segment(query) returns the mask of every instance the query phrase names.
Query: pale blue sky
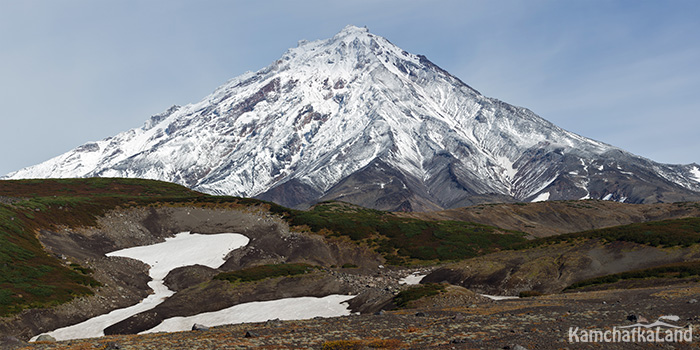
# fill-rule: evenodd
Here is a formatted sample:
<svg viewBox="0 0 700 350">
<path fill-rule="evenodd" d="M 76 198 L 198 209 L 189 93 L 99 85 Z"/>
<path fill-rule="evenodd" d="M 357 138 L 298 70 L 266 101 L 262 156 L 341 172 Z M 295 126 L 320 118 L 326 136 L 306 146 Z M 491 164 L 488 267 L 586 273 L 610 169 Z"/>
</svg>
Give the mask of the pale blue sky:
<svg viewBox="0 0 700 350">
<path fill-rule="evenodd" d="M 531 110 L 567 130 L 623 148 L 656 161 L 668 163 L 700 162 L 700 1 L 585 0 L 457 1 L 366 0 L 318 1 L 126 0 L 0 0 L 0 154 L 0 175 L 46 160 L 89 141 L 98 140 L 141 125 L 151 116 L 175 104 L 182 105 L 200 100 L 230 78 L 265 67 L 302 39 L 315 40 L 329 38 L 348 24 L 366 27 L 410 52 L 422 54 L 482 93 Z"/>
</svg>

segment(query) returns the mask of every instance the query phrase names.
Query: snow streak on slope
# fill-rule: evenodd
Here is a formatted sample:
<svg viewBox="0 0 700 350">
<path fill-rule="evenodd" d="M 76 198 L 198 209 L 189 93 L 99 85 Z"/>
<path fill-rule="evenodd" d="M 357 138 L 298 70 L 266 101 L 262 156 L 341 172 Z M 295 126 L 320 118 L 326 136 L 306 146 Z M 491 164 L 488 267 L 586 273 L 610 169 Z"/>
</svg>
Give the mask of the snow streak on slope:
<svg viewBox="0 0 700 350">
<path fill-rule="evenodd" d="M 687 168 L 653 163 L 608 145 L 562 130 L 526 109 L 486 97 L 421 56 L 406 52 L 363 28 L 348 26 L 332 38 L 311 42 L 302 41 L 269 66 L 255 73 L 247 73 L 228 82 L 198 103 L 173 108 L 152 118 L 143 126 L 101 141 L 86 144 L 44 163 L 9 174 L 10 178 L 105 176 L 149 178 L 175 182 L 208 193 L 268 198 L 289 206 L 316 200 L 326 195 L 337 196 L 361 182 L 403 184 L 379 188 L 372 194 L 390 207 L 403 201 L 411 202 L 404 210 L 420 202 L 440 207 L 463 205 L 473 198 L 530 200 L 545 192 L 550 193 L 549 199 L 595 197 L 596 189 L 576 187 L 573 183 L 595 185 L 594 174 L 580 172 L 580 163 L 611 162 L 645 182 L 668 181 L 669 192 L 679 186 L 688 191 L 700 191 L 700 183 L 691 179 Z M 370 164 L 381 164 L 384 174 L 370 171 Z M 646 194 L 626 195 L 639 201 L 652 195 Z M 623 175 L 608 173 L 606 177 Z"/>
<path fill-rule="evenodd" d="M 347 315 L 351 313 L 347 305 L 342 304 L 355 297 L 351 295 L 330 295 L 325 297 L 300 297 L 266 301 L 243 303 L 222 310 L 184 317 L 173 317 L 165 320 L 157 326 L 141 333 L 172 332 L 191 330 L 193 324 L 197 323 L 211 327 L 228 324 L 259 322 L 264 322 L 271 319 L 290 320 L 310 319 L 316 317 L 335 317 Z"/>
<path fill-rule="evenodd" d="M 690 171 L 692 175 L 692 179 L 698 182 L 700 182 L 700 169 L 697 167 L 693 167 Z"/>
</svg>

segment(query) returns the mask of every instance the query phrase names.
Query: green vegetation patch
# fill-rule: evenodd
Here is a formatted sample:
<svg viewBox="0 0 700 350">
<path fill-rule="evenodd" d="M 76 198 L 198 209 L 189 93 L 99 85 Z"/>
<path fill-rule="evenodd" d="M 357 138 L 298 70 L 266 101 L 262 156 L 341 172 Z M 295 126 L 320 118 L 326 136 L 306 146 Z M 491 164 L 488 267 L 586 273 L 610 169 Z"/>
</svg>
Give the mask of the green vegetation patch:
<svg viewBox="0 0 700 350">
<path fill-rule="evenodd" d="M 364 243 L 373 248 L 384 256 L 390 264 L 400 265 L 408 263 L 411 259 L 424 261 L 465 259 L 504 249 L 525 241 L 524 234 L 519 232 L 502 230 L 495 227 L 474 223 L 458 221 L 428 221 L 406 218 L 400 218 L 388 212 L 363 208 L 344 203 L 322 203 L 307 211 L 294 210 L 272 205 L 270 211 L 283 216 L 292 226 L 305 227 L 314 232 L 331 236 L 345 236 L 358 243 Z"/>
<path fill-rule="evenodd" d="M 120 206 L 147 205 L 158 201 L 207 198 L 207 196 L 175 184 L 159 181 L 132 179 L 94 178 L 84 179 L 0 180 L 0 196 L 6 199 L 0 206 L 0 316 L 8 316 L 29 308 L 44 308 L 64 303 L 78 296 L 94 294 L 91 287 L 100 286 L 91 276 L 93 270 L 76 264 L 67 266 L 59 259 L 45 252 L 36 236 L 39 229 L 53 229 L 60 225 L 72 227 L 95 225 L 97 218 L 107 211 Z"/>
<path fill-rule="evenodd" d="M 585 239 L 597 239 L 608 242 L 614 242 L 616 241 L 636 243 L 656 247 L 673 247 L 677 246 L 686 247 L 700 243 L 700 218 L 683 218 L 626 225 L 594 230 L 565 234 L 537 239 L 513 246 L 514 249 L 526 249 L 544 245 L 565 242 L 572 242 Z"/>
<path fill-rule="evenodd" d="M 571 290 L 595 285 L 612 284 L 622 280 L 660 278 L 679 278 L 700 277 L 700 262 L 688 262 L 672 264 L 646 269 L 626 272 L 598 277 L 577 282 L 569 286 L 564 290 Z"/>
<path fill-rule="evenodd" d="M 40 308 L 59 304 L 68 301 L 77 296 L 92 294 L 90 287 L 100 284 L 89 276 L 89 269 L 77 272 L 65 266 L 57 259 L 47 254 L 34 234 L 33 226 L 31 220 L 24 215 L 18 215 L 23 211 L 0 203 L 0 316 L 6 316 L 17 313 L 26 308 Z"/>
<path fill-rule="evenodd" d="M 154 205 L 193 205 L 203 207 L 215 207 L 238 208 L 252 206 L 265 206 L 270 204 L 258 200 L 233 197 L 221 197 L 206 195 L 176 184 L 161 181 L 117 178 L 81 178 L 73 179 L 0 180 L 0 269 L 0 316 L 8 316 L 29 308 L 42 308 L 64 303 L 76 297 L 93 293 L 91 288 L 100 284 L 91 277 L 92 269 L 75 264 L 67 267 L 61 260 L 45 252 L 35 234 L 41 229 L 52 230 L 58 227 L 86 227 L 96 225 L 97 219 L 109 211 L 117 208 L 144 207 Z"/>
<path fill-rule="evenodd" d="M 117 178 L 73 178 L 69 179 L 40 179 L 18 180 L 0 180 L 0 196 L 33 198 L 34 197 L 83 197 L 88 196 L 93 197 L 106 196 L 153 197 L 200 196 L 204 195 L 177 184 L 161 181 L 152 180 Z"/>
<path fill-rule="evenodd" d="M 221 273 L 213 277 L 216 279 L 225 280 L 233 283 L 238 282 L 249 282 L 261 280 L 268 278 L 299 275 L 308 273 L 316 269 L 318 267 L 306 264 L 271 264 L 269 265 L 263 265 L 236 271 Z"/>
<path fill-rule="evenodd" d="M 410 287 L 409 289 L 399 292 L 393 299 L 394 303 L 400 308 L 406 307 L 409 302 L 423 298 L 435 295 L 445 291 L 445 285 L 441 284 L 431 283 L 429 284 L 422 284 Z"/>
</svg>

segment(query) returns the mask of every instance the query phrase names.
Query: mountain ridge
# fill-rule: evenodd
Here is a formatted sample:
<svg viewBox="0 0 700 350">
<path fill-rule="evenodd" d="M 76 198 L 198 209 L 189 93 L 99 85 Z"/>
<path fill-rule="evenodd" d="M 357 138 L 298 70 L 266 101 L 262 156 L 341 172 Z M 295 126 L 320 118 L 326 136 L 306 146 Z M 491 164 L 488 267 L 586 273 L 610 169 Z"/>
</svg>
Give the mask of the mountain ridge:
<svg viewBox="0 0 700 350">
<path fill-rule="evenodd" d="M 11 173 L 5 178 L 60 177 L 134 177 L 163 180 L 182 184 L 201 192 L 263 198 L 289 207 L 305 207 L 319 200 L 335 199 L 384 210 L 426 211 L 492 202 L 595 198 L 640 203 L 700 200 L 700 165 L 663 165 L 559 128 L 526 109 L 487 97 L 428 60 L 425 56 L 410 54 L 364 28 L 347 26 L 330 40 L 302 41 L 272 64 L 254 73 L 250 72 L 228 81 L 198 103 L 173 107 L 149 119 L 141 128 L 133 129 L 103 140 L 86 144 L 46 162 Z"/>
</svg>

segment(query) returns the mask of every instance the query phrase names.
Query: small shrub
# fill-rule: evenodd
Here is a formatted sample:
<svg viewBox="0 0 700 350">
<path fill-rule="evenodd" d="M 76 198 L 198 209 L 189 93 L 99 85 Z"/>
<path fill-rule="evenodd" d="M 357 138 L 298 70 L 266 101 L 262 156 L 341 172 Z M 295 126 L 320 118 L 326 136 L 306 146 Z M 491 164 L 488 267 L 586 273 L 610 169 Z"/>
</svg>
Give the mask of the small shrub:
<svg viewBox="0 0 700 350">
<path fill-rule="evenodd" d="M 431 296 L 439 294 L 445 290 L 445 286 L 442 284 L 429 283 L 431 284 L 425 284 L 414 286 L 397 294 L 393 299 L 394 303 L 401 308 L 406 307 L 410 301 L 412 301 Z"/>
<path fill-rule="evenodd" d="M 331 341 L 325 342 L 322 346 L 322 350 L 358 350 L 364 348 L 364 342 L 360 340 L 337 340 L 335 341 Z"/>
<path fill-rule="evenodd" d="M 405 344 L 401 341 L 397 339 L 377 339 L 375 340 L 371 340 L 366 343 L 369 348 L 386 349 L 395 349 L 404 348 Z"/>
<path fill-rule="evenodd" d="M 529 291 L 523 291 L 519 293 L 519 297 L 521 298 L 534 297 L 543 295 L 543 293 L 537 291 L 531 290 Z"/>
<path fill-rule="evenodd" d="M 405 347 L 404 343 L 397 339 L 372 339 L 368 340 L 345 340 L 327 341 L 322 346 L 322 350 L 356 350 L 368 348 L 375 349 L 397 349 Z"/>
<path fill-rule="evenodd" d="M 93 273 L 94 272 L 91 268 L 87 268 L 75 263 L 71 263 L 69 266 L 74 270 L 78 271 L 79 272 L 84 275 L 88 275 Z"/>
<path fill-rule="evenodd" d="M 231 282 L 249 282 L 256 281 L 268 278 L 298 275 L 308 273 L 317 267 L 306 264 L 271 264 L 269 265 L 263 265 L 236 271 L 220 273 L 214 277 L 215 279 L 224 280 Z"/>
</svg>

